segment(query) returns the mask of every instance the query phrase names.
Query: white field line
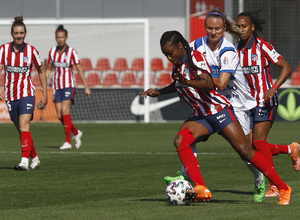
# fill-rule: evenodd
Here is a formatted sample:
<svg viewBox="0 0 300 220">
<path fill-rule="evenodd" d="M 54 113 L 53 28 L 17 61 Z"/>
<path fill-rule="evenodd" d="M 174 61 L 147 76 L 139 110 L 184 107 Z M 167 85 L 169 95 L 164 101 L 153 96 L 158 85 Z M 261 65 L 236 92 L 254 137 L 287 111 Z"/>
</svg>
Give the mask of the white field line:
<svg viewBox="0 0 300 220">
<path fill-rule="evenodd" d="M 175 152 L 82 152 L 64 151 L 41 151 L 37 153 L 40 154 L 73 154 L 92 155 L 177 155 L 177 153 Z M 235 153 L 213 153 L 201 152 L 203 153 L 198 153 L 198 155 L 235 155 Z M 18 154 L 22 152 L 18 151 L 0 151 L 0 153 L 5 154 Z"/>
</svg>

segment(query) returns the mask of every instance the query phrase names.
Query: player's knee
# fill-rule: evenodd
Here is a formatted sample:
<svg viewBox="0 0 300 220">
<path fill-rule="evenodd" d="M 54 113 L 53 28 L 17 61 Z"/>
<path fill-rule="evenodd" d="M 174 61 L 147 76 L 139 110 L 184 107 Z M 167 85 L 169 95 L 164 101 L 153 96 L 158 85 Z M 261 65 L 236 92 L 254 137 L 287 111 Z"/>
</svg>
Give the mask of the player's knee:
<svg viewBox="0 0 300 220">
<path fill-rule="evenodd" d="M 180 144 L 182 140 L 183 136 L 182 135 L 178 135 L 178 133 L 175 138 L 173 143 L 177 150 L 178 149 L 180 148 Z"/>
<path fill-rule="evenodd" d="M 174 143 L 175 147 L 178 149 L 183 149 L 190 146 L 195 140 L 194 136 L 193 138 L 193 133 L 187 128 L 189 127 L 185 127 L 185 128 L 178 132 L 175 138 Z"/>
<path fill-rule="evenodd" d="M 250 161 L 254 155 L 255 151 L 254 150 L 249 143 L 248 145 L 242 146 L 240 149 L 239 154 L 243 160 L 245 160 Z"/>
</svg>

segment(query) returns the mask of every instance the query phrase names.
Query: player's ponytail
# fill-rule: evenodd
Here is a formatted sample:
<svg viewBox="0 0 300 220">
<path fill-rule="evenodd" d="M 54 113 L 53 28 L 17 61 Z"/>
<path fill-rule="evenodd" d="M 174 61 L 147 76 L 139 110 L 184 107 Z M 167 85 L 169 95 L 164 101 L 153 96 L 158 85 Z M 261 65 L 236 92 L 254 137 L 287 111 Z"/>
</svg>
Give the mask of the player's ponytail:
<svg viewBox="0 0 300 220">
<path fill-rule="evenodd" d="M 16 16 L 14 19 L 14 21 L 11 27 L 11 33 L 13 33 L 13 31 L 14 27 L 21 26 L 23 26 L 25 30 L 25 32 L 27 32 L 25 24 L 23 22 L 23 16 Z"/>
<path fill-rule="evenodd" d="M 58 32 L 65 32 L 66 36 L 68 36 L 68 32 L 61 23 L 57 28 L 55 32 L 56 35 Z"/>
</svg>

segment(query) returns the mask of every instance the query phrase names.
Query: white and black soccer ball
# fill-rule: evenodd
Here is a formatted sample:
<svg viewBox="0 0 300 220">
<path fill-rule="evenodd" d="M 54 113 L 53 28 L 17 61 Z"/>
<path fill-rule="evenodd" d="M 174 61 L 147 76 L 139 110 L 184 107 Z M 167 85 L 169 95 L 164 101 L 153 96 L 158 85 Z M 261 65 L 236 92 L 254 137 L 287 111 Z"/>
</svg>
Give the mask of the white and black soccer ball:
<svg viewBox="0 0 300 220">
<path fill-rule="evenodd" d="M 187 205 L 188 203 L 185 199 L 185 195 L 186 191 L 192 190 L 193 188 L 190 182 L 189 182 L 185 180 L 174 180 L 168 185 L 165 192 L 167 201 L 170 202 L 171 205 Z"/>
</svg>

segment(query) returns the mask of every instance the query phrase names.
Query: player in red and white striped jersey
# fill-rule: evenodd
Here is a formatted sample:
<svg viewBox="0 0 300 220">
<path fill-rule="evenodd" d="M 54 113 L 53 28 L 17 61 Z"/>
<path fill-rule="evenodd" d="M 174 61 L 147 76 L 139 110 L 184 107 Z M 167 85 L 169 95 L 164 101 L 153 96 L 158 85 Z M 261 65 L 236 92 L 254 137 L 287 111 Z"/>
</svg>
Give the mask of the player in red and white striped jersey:
<svg viewBox="0 0 300 220">
<path fill-rule="evenodd" d="M 193 114 L 183 123 L 176 136 L 174 142 L 178 155 L 188 174 L 195 186 L 192 191 L 187 192 L 186 199 L 196 201 L 200 200 L 209 201 L 211 197 L 211 193 L 205 185 L 200 171 L 198 162 L 191 148 L 191 144 L 204 139 L 216 132 L 223 136 L 239 154 L 243 159 L 249 161 L 269 179 L 276 182 L 277 187 L 281 190 L 288 189 L 288 186 L 283 182 L 265 156 L 254 150 L 246 138 L 240 124 L 236 118 L 229 102 L 216 91 L 211 75 L 211 71 L 205 58 L 199 51 L 191 51 L 188 43 L 178 31 L 167 31 L 162 36 L 160 42 L 162 51 L 169 61 L 173 63 L 173 82 L 168 86 L 158 90 L 150 89 L 140 93 L 144 97 L 155 97 L 177 91 L 188 104 L 190 104 L 193 110 Z"/>
<path fill-rule="evenodd" d="M 286 80 L 291 72 L 291 68 L 287 62 L 274 48 L 270 43 L 257 36 L 258 32 L 262 32 L 262 25 L 264 21 L 258 18 L 258 13 L 244 12 L 237 16 L 237 24 L 240 28 L 242 32 L 239 43 L 236 46 L 238 51 L 243 72 L 247 79 L 251 90 L 251 95 L 256 98 L 257 106 L 253 109 L 250 118 L 252 123 L 253 144 L 255 148 L 266 156 L 272 165 L 274 165 L 272 155 L 287 154 L 292 158 L 292 161 L 295 171 L 300 171 L 299 147 L 298 143 L 293 142 L 291 145 L 279 145 L 267 143 L 266 140 L 267 136 L 274 121 L 277 110 L 279 100 L 278 99 L 277 90 Z M 281 69 L 280 74 L 274 85 L 269 70 L 269 65 L 272 63 Z M 272 182 L 270 182 L 270 189 L 266 192 L 266 196 L 278 196 L 278 191 Z"/>
<path fill-rule="evenodd" d="M 52 78 L 53 98 L 56 110 L 57 116 L 64 126 L 65 132 L 65 140 L 64 144 L 60 148 L 61 150 L 68 149 L 72 149 L 71 140 L 71 132 L 73 132 L 75 141 L 75 147 L 80 149 L 81 143 L 81 139 L 83 132 L 77 129 L 72 123 L 70 113 L 70 109 L 73 102 L 74 97 L 75 93 L 75 81 L 74 74 L 72 70 L 74 65 L 76 69 L 78 74 L 84 85 L 85 89 L 85 93 L 88 98 L 91 93 L 80 65 L 80 63 L 77 52 L 72 48 L 65 43 L 68 37 L 68 33 L 66 29 L 64 29 L 63 25 L 59 25 L 55 33 L 56 39 L 58 45 L 50 49 L 48 59 L 48 63 L 46 73 L 47 78 L 50 76 L 52 68 L 54 67 L 54 73 Z"/>
<path fill-rule="evenodd" d="M 35 149 L 30 131 L 30 121 L 32 120 L 35 103 L 35 91 L 30 74 L 34 64 L 35 65 L 39 75 L 42 87 L 43 93 L 42 97 L 38 105 L 41 109 L 45 107 L 47 103 L 47 85 L 45 72 L 37 50 L 32 46 L 24 42 L 26 34 L 26 27 L 23 21 L 23 17 L 15 17 L 15 20 L 11 28 L 11 35 L 13 38 L 13 42 L 1 45 L 0 50 L 0 72 L 4 66 L 5 74 L 4 91 L 0 94 L 0 99 L 5 99 L 7 104 L 8 110 L 11 118 L 20 134 L 22 155 L 22 159 L 19 165 L 15 166 L 15 170 L 28 170 L 29 162 L 29 157 L 33 158 L 30 167 L 32 169 L 37 169 L 41 165 Z"/>
</svg>

